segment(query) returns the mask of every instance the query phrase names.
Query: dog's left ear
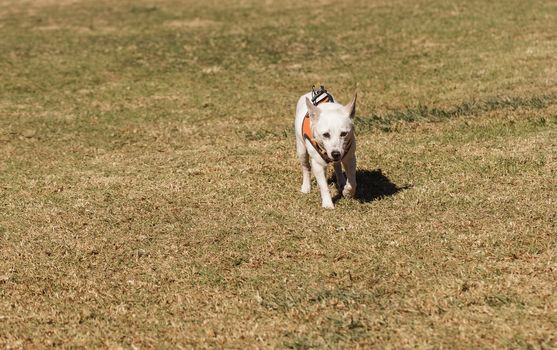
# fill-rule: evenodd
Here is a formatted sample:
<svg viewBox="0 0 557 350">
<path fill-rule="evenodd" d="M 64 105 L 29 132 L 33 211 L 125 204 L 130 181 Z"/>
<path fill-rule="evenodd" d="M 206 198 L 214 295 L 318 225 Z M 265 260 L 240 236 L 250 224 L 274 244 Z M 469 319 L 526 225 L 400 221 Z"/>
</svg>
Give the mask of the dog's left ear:
<svg viewBox="0 0 557 350">
<path fill-rule="evenodd" d="M 348 105 L 344 106 L 346 110 L 349 114 L 349 116 L 352 120 L 355 116 L 356 110 L 356 106 L 357 94 L 355 93 L 353 98 L 352 100 Z"/>
<path fill-rule="evenodd" d="M 316 122 L 319 118 L 319 109 L 315 106 L 313 104 L 309 99 L 309 98 L 306 97 L 305 99 L 307 108 L 308 109 L 308 113 L 312 121 L 312 122 Z"/>
</svg>

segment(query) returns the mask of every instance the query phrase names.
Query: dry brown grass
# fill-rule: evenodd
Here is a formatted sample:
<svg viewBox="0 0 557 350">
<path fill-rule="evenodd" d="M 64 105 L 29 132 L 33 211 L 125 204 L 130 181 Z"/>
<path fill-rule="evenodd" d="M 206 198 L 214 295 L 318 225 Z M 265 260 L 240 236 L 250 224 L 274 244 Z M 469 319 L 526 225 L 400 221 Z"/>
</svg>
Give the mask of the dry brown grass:
<svg viewBox="0 0 557 350">
<path fill-rule="evenodd" d="M 338 5 L 338 13 L 292 1 L 187 3 L 169 1 L 143 2 L 43 4 L 39 12 L 26 4 L 3 1 L 0 6 L 1 22 L 0 87 L 0 346 L 6 348 L 370 348 L 521 348 L 548 349 L 557 347 L 557 208 L 557 111 L 555 69 L 557 8 L 550 3 L 509 1 L 493 4 L 481 1 L 453 5 L 443 2 L 349 2 Z M 305 196 L 299 193 L 300 177 L 291 129 L 295 99 L 314 83 L 324 82 L 344 102 L 356 87 L 360 94 L 358 130 L 359 187 L 357 200 L 339 200 L 335 211 L 322 211 L 317 191 Z M 307 58 L 321 58 L 316 67 Z"/>
</svg>

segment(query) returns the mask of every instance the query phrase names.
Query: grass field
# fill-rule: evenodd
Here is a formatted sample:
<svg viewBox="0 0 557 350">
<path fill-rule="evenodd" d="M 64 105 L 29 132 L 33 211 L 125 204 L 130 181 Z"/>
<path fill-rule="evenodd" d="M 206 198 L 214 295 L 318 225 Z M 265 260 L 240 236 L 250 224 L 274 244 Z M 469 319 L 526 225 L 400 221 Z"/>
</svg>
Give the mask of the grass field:
<svg viewBox="0 0 557 350">
<path fill-rule="evenodd" d="M 346 1 L 162 1 L 0 0 L 0 347 L 8 349 L 44 348 L 199 348 L 556 349 L 557 345 L 557 5 L 555 1 L 350 0 Z M 343 104 L 357 91 L 358 181 L 357 199 L 339 199 L 334 211 L 321 209 L 316 186 L 308 196 L 300 194 L 301 174 L 294 150 L 293 122 L 295 102 L 314 84 L 325 84 Z"/>
</svg>

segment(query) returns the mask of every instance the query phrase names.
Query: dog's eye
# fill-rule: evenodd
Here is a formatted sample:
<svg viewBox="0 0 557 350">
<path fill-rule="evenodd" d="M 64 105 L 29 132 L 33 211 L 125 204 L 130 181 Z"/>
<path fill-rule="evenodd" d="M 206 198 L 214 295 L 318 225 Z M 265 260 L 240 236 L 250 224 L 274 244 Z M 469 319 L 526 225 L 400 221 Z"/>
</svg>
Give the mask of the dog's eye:
<svg viewBox="0 0 557 350">
<path fill-rule="evenodd" d="M 323 136 L 325 138 L 329 138 L 330 136 L 331 135 L 327 132 L 328 133 L 324 133 Z"/>
<path fill-rule="evenodd" d="M 345 137 L 347 134 L 347 132 L 341 132 L 340 136 L 343 137 Z"/>
</svg>

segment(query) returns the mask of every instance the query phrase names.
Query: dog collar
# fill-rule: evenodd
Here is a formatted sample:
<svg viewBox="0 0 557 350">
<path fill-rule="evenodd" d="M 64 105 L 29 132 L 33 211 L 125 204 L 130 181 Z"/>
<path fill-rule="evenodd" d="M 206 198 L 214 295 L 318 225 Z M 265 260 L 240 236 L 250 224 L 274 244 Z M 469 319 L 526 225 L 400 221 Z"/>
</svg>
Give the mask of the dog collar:
<svg viewBox="0 0 557 350">
<path fill-rule="evenodd" d="M 325 150 L 317 141 L 313 136 L 313 133 L 311 127 L 311 119 L 308 112 L 305 116 L 303 120 L 302 127 L 302 135 L 304 139 L 309 141 L 312 146 L 326 163 L 330 163 L 334 161 L 327 155 L 327 153 Z M 315 91 L 312 87 L 312 103 L 316 106 L 322 103 L 330 103 L 334 101 L 331 95 L 327 93 L 327 92 L 322 85 L 319 91 Z M 345 153 L 342 159 L 346 156 L 352 145 L 352 139 L 350 139 L 346 148 L 345 149 Z"/>
</svg>

